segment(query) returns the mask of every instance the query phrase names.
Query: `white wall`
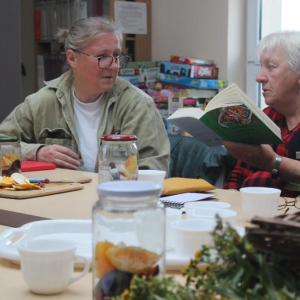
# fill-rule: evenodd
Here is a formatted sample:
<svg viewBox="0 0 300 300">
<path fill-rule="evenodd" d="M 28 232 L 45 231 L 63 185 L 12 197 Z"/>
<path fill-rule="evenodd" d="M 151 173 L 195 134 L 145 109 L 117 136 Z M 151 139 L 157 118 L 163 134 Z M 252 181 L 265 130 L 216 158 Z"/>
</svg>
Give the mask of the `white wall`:
<svg viewBox="0 0 300 300">
<path fill-rule="evenodd" d="M 245 15 L 246 5 L 244 0 L 152 0 L 152 60 L 169 60 L 171 54 L 214 60 L 219 68 L 219 78 L 229 80 L 229 83 L 236 82 L 243 90 L 245 87 L 245 37 L 246 31 L 245 27 L 246 21 Z"/>
<path fill-rule="evenodd" d="M 246 6 L 246 1 L 242 0 L 229 0 L 228 7 L 229 5 L 228 14 L 228 27 L 227 46 L 228 50 L 227 55 L 227 80 L 231 83 L 235 83 L 245 91 L 246 71 Z"/>
</svg>

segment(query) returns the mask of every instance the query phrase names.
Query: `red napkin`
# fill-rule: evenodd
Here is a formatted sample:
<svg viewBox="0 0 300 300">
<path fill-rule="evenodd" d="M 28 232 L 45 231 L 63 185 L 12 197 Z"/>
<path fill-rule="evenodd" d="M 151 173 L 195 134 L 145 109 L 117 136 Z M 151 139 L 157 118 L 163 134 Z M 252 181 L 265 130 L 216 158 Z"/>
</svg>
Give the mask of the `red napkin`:
<svg viewBox="0 0 300 300">
<path fill-rule="evenodd" d="M 32 171 L 45 170 L 55 169 L 56 167 L 56 165 L 51 163 L 38 162 L 34 161 L 22 161 L 21 164 L 21 171 L 24 172 Z"/>
</svg>

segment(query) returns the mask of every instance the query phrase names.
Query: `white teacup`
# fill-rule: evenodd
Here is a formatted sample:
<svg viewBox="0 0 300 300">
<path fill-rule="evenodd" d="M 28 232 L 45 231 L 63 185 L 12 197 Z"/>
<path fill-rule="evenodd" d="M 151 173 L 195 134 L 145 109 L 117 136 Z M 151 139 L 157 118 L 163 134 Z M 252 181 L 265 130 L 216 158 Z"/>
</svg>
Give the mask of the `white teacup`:
<svg viewBox="0 0 300 300">
<path fill-rule="evenodd" d="M 233 223 L 234 219 L 237 214 L 235 211 L 227 209 L 215 208 L 208 208 L 204 207 L 202 208 L 197 208 L 185 209 L 186 213 L 187 219 L 211 219 L 215 220 L 217 214 L 218 214 L 223 221 Z"/>
<path fill-rule="evenodd" d="M 226 202 L 212 201 L 197 201 L 195 202 L 188 202 L 184 204 L 184 208 L 186 209 L 195 208 L 228 208 L 232 205 Z"/>
<path fill-rule="evenodd" d="M 169 251 L 174 249 L 175 245 L 175 232 L 173 228 L 172 227 L 172 223 L 176 221 L 178 221 L 182 219 L 182 211 L 178 209 L 172 208 L 167 207 L 166 210 L 166 250 Z"/>
<path fill-rule="evenodd" d="M 143 181 L 149 181 L 161 185 L 161 192 L 163 191 L 164 181 L 166 174 L 166 172 L 161 170 L 139 170 L 138 173 L 138 180 Z"/>
<path fill-rule="evenodd" d="M 274 217 L 277 213 L 279 199 L 281 190 L 273 188 L 257 187 L 247 187 L 239 189 L 242 197 L 242 206 L 243 212 L 249 219 L 255 216 L 268 217 Z"/>
<path fill-rule="evenodd" d="M 37 239 L 33 239 L 22 243 L 18 246 L 19 255 L 20 254 L 21 268 L 24 279 L 32 292 L 38 294 L 57 294 L 63 292 L 67 286 L 84 276 L 89 271 L 89 261 L 85 258 L 81 256 L 75 255 L 76 248 L 76 244 L 70 241 L 50 239 L 45 240 Z M 74 263 L 78 260 L 84 261 L 84 270 L 79 275 L 75 276 L 73 275 L 74 271 Z"/>
<path fill-rule="evenodd" d="M 172 223 L 172 227 L 175 232 L 175 252 L 183 256 L 193 257 L 196 251 L 200 250 L 203 245 L 211 246 L 213 243 L 212 231 L 213 231 L 217 224 L 216 220 L 208 219 L 184 219 Z M 237 226 L 233 226 L 233 227 L 241 237 L 245 234 L 245 229 Z"/>
<path fill-rule="evenodd" d="M 175 244 L 175 252 L 181 255 L 193 257 L 196 251 L 200 250 L 202 245 L 212 245 L 213 239 L 211 233 L 216 225 L 216 220 L 192 219 L 190 220 L 183 220 L 177 221 L 172 223 L 172 227 L 175 231 L 175 237 L 176 235 Z"/>
</svg>

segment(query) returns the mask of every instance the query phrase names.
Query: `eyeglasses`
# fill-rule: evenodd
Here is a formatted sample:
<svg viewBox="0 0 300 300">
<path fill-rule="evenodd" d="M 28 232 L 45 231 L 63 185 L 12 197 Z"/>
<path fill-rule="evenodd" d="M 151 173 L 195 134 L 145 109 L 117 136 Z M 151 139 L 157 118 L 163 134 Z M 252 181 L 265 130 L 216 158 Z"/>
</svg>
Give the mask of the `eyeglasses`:
<svg viewBox="0 0 300 300">
<path fill-rule="evenodd" d="M 119 70 L 125 67 L 128 61 L 129 62 L 131 58 L 131 57 L 122 53 L 118 56 L 102 56 L 96 57 L 92 55 L 85 53 L 75 49 L 71 49 L 69 50 L 83 54 L 92 58 L 98 60 L 98 67 L 101 69 L 105 69 L 109 68 L 112 64 L 114 61 L 117 65 Z"/>
<path fill-rule="evenodd" d="M 281 210 L 286 209 L 284 213 L 285 213 L 289 210 L 289 206 L 292 206 L 298 209 L 300 209 L 300 195 L 298 196 L 294 199 L 292 200 L 288 200 L 284 197 L 281 197 L 284 199 L 285 203 L 278 206 L 278 210 Z"/>
</svg>

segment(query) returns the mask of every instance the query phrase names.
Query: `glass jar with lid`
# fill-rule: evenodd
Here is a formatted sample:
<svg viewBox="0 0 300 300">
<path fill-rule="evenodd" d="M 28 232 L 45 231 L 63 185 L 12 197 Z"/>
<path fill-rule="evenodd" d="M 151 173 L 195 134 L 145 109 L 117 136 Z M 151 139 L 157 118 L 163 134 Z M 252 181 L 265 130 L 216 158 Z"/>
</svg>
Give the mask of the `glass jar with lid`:
<svg viewBox="0 0 300 300">
<path fill-rule="evenodd" d="M 165 251 L 165 208 L 158 202 L 161 186 L 152 182 L 130 181 L 113 181 L 100 184 L 98 187 L 99 201 L 93 206 L 93 300 L 109 299 L 121 295 L 123 291 L 129 288 L 130 281 L 135 274 L 149 278 L 153 276 L 161 275 L 165 275 L 165 263 L 164 259 Z"/>
<path fill-rule="evenodd" d="M 99 183 L 110 181 L 119 180 L 137 180 L 138 172 L 138 150 L 136 144 L 137 137 L 135 135 L 115 134 L 109 134 L 101 136 L 101 145 L 99 151 Z"/>
<path fill-rule="evenodd" d="M 0 148 L 2 156 L 2 176 L 12 176 L 10 175 L 16 172 L 21 172 L 21 148 L 20 144 L 19 139 L 18 137 L 9 137 L 5 136 L 7 137 L 0 137 Z"/>
</svg>

